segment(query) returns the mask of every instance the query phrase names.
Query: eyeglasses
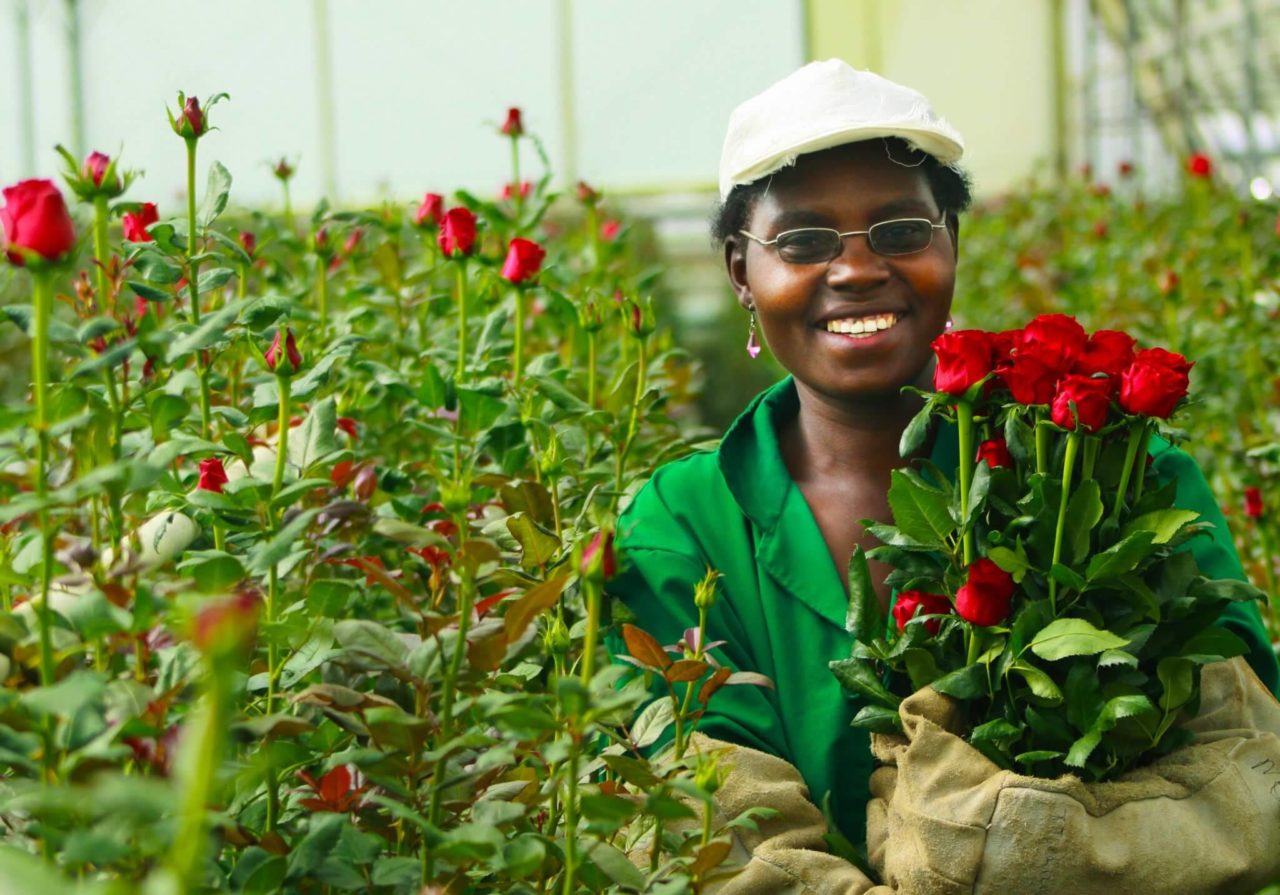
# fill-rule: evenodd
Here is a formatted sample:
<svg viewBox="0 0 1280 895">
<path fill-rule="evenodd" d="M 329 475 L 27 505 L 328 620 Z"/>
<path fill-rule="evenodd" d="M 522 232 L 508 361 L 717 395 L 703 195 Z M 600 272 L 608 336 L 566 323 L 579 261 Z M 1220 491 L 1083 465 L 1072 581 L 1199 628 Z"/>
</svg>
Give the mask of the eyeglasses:
<svg viewBox="0 0 1280 895">
<path fill-rule="evenodd" d="M 805 227 L 784 231 L 772 240 L 764 240 L 744 230 L 738 232 L 764 246 L 775 245 L 782 260 L 795 264 L 815 264 L 831 262 L 842 253 L 844 237 L 866 235 L 872 252 L 887 256 L 905 255 L 923 251 L 931 245 L 934 230 L 945 228 L 945 222 L 936 224 L 925 218 L 905 218 L 879 222 L 868 229 L 843 232 L 830 228 Z"/>
</svg>

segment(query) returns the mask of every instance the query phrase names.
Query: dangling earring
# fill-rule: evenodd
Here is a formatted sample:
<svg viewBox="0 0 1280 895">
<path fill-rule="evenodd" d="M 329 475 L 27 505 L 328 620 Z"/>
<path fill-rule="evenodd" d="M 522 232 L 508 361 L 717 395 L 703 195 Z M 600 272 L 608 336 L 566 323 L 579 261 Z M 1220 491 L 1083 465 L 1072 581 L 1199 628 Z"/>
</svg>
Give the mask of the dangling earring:
<svg viewBox="0 0 1280 895">
<path fill-rule="evenodd" d="M 754 307 L 749 308 L 750 319 L 748 339 L 746 345 L 746 351 L 752 360 L 757 358 L 761 351 L 761 347 L 757 337 L 757 322 Z"/>
<path fill-rule="evenodd" d="M 951 331 L 954 326 L 954 319 L 949 315 L 945 325 L 945 331 Z"/>
</svg>

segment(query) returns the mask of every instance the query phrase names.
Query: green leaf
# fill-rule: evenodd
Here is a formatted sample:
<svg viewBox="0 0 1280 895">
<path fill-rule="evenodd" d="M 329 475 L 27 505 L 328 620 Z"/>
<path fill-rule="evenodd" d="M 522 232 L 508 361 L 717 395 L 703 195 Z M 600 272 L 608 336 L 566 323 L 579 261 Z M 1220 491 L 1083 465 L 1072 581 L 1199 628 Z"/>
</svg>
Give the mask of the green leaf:
<svg viewBox="0 0 1280 895">
<path fill-rule="evenodd" d="M 1099 629 L 1083 619 L 1067 618 L 1054 620 L 1037 634 L 1030 643 L 1030 650 L 1042 659 L 1053 661 L 1073 656 L 1092 655 L 1111 649 L 1123 647 L 1128 641 L 1108 631 Z"/>
<path fill-rule="evenodd" d="M 143 282 L 135 280 L 131 280 L 126 283 L 132 291 L 139 297 L 148 301 L 166 303 L 173 301 L 174 297 L 171 292 L 153 287 Z"/>
<path fill-rule="evenodd" d="M 987 694 L 988 688 L 986 665 L 981 663 L 975 663 L 951 672 L 935 680 L 931 685 L 937 692 L 963 700 L 976 699 Z"/>
<path fill-rule="evenodd" d="M 21 697 L 22 703 L 30 710 L 39 714 L 69 717 L 77 712 L 82 708 L 98 699 L 106 688 L 106 682 L 97 674 L 87 670 L 78 670 L 54 684 L 25 691 Z"/>
<path fill-rule="evenodd" d="M 1072 744 L 1064 761 L 1067 766 L 1083 768 L 1089 757 L 1101 742 L 1102 731 L 1095 729 L 1091 729 Z"/>
<path fill-rule="evenodd" d="M 560 540 L 551 532 L 543 528 L 522 512 L 509 516 L 506 522 L 507 529 L 521 546 L 521 566 L 527 569 L 532 569 L 550 561 L 562 546 Z"/>
<path fill-rule="evenodd" d="M 942 675 L 934 657 L 927 649 L 919 648 L 913 648 L 905 651 L 903 657 L 913 687 L 920 689 L 931 684 Z"/>
<path fill-rule="evenodd" d="M 1064 524 L 1064 539 L 1063 543 L 1070 565 L 1081 563 L 1089 554 L 1090 536 L 1093 529 L 1101 519 L 1104 511 L 1098 482 L 1092 479 L 1088 479 L 1080 483 L 1068 502 Z"/>
<path fill-rule="evenodd" d="M 1020 535 L 1015 542 L 1015 548 L 1000 546 L 988 548 L 987 557 L 1003 570 L 1011 574 L 1015 582 L 1020 583 L 1031 566 Z"/>
<path fill-rule="evenodd" d="M 235 271 L 229 268 L 222 267 L 201 271 L 199 278 L 199 293 L 203 296 L 223 286 L 235 276 Z"/>
<path fill-rule="evenodd" d="M 644 875 L 621 850 L 600 839 L 589 838 L 584 848 L 585 853 L 589 860 L 617 885 L 639 891 L 645 887 L 646 881 Z"/>
<path fill-rule="evenodd" d="M 919 452 L 924 445 L 928 432 L 931 419 L 934 411 L 934 407 L 932 401 L 927 401 L 917 414 L 913 417 L 904 430 L 900 438 L 899 453 L 902 458 L 909 459 Z"/>
<path fill-rule="evenodd" d="M 1180 531 L 1183 526 L 1199 518 L 1200 514 L 1190 510 L 1172 508 L 1146 513 L 1130 520 L 1121 531 L 1122 538 L 1139 531 L 1149 531 L 1153 533 L 1152 543 L 1165 544 Z"/>
<path fill-rule="evenodd" d="M 1248 646 L 1241 638 L 1225 628 L 1214 625 L 1191 637 L 1183 646 L 1180 652 L 1183 657 L 1198 664 L 1206 664 L 1247 654 Z"/>
<path fill-rule="evenodd" d="M 901 733 L 903 729 L 901 718 L 897 711 L 878 705 L 866 705 L 860 709 L 851 722 L 852 727 L 876 733 Z"/>
<path fill-rule="evenodd" d="M 290 554 L 295 543 L 321 510 L 317 508 L 311 508 L 301 512 L 269 540 L 256 545 L 250 555 L 248 570 L 255 574 L 266 574 L 271 568 Z"/>
<path fill-rule="evenodd" d="M 394 632 L 375 622 L 364 619 L 346 619 L 333 624 L 333 635 L 340 646 L 345 650 L 378 659 L 389 667 L 398 667 L 403 665 L 408 654 L 408 647 Z"/>
<path fill-rule="evenodd" d="M 239 314 L 241 302 L 234 300 L 202 318 L 200 326 L 173 342 L 168 351 L 167 362 L 171 365 L 194 352 L 212 347 L 231 338 L 231 325 Z"/>
<path fill-rule="evenodd" d="M 1083 591 L 1087 586 L 1088 582 L 1076 572 L 1061 563 L 1055 563 L 1050 570 L 1050 577 L 1064 587 L 1070 590 Z"/>
<path fill-rule="evenodd" d="M 1154 536 L 1152 532 L 1143 530 L 1133 533 L 1102 553 L 1094 555 L 1089 563 L 1086 576 L 1090 582 L 1118 577 L 1132 570 L 1150 554 L 1152 541 Z"/>
<path fill-rule="evenodd" d="M 927 485 L 919 476 L 895 469 L 891 474 L 891 483 L 888 496 L 895 524 L 902 533 L 918 543 L 942 547 L 946 539 L 954 533 L 956 526 L 950 515 L 948 494 L 942 489 Z"/>
<path fill-rule="evenodd" d="M 326 813 L 309 813 L 310 822 L 307 834 L 298 842 L 294 844 L 288 856 L 288 869 L 287 878 L 294 880 L 302 879 L 312 874 L 330 854 L 336 845 L 344 827 L 349 823 L 346 814 Z"/>
<path fill-rule="evenodd" d="M 880 680 L 869 662 L 851 658 L 843 660 L 834 660 L 829 662 L 829 667 L 843 687 L 872 700 L 875 704 L 896 708 L 901 702 L 900 698 L 888 690 Z"/>
<path fill-rule="evenodd" d="M 1161 659 L 1157 665 L 1157 675 L 1163 687 L 1159 703 L 1161 709 L 1169 714 L 1190 701 L 1195 691 L 1194 663 L 1188 658 L 1171 656 Z"/>
<path fill-rule="evenodd" d="M 966 529 L 970 528 L 985 508 L 985 504 L 991 481 L 991 468 L 986 462 L 976 464 L 970 485 L 968 511 L 961 525 Z"/>
<path fill-rule="evenodd" d="M 1034 695 L 1053 704 L 1061 702 L 1063 695 L 1059 687 L 1047 673 L 1041 669 L 1024 662 L 1017 662 L 1012 666 L 1012 670 L 1020 674 L 1024 679 Z"/>
<path fill-rule="evenodd" d="M 157 443 L 165 441 L 191 410 L 191 404 L 179 395 L 157 393 L 149 400 L 152 433 Z"/>
<path fill-rule="evenodd" d="M 226 207 L 232 182 L 232 178 L 228 170 L 220 162 L 215 160 L 210 165 L 205 195 L 201 208 L 199 218 L 199 226 L 207 229 Z"/>
<path fill-rule="evenodd" d="M 1266 593 L 1248 582 L 1234 579 L 1200 579 L 1192 582 L 1188 588 L 1188 594 L 1198 599 L 1218 599 L 1239 602 L 1255 600 L 1265 604 L 1267 600 Z"/>
<path fill-rule="evenodd" d="M 858 642 L 869 643 L 885 635 L 885 618 L 873 585 L 866 556 L 861 546 L 855 546 L 848 564 L 849 606 L 846 617 L 846 629 Z"/>
<path fill-rule="evenodd" d="M 301 424 L 291 431 L 287 447 L 288 458 L 304 475 L 320 459 L 339 449 L 336 438 L 336 402 L 332 396 L 323 399 L 314 405 Z"/>
<path fill-rule="evenodd" d="M 224 552 L 213 550 L 199 552 L 197 561 L 191 562 L 194 556 L 192 552 L 188 552 L 184 561 L 178 568 L 185 570 L 189 568 L 198 589 L 206 593 L 214 593 L 226 590 L 243 579 L 245 575 L 245 570 L 239 558 Z"/>
</svg>

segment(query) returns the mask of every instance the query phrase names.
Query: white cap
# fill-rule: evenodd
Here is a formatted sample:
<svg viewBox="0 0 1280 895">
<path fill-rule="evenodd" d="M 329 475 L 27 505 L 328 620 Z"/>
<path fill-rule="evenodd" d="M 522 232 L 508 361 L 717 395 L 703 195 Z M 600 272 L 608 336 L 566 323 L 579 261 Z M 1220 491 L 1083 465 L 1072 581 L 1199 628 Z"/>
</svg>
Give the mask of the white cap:
<svg viewBox="0 0 1280 895">
<path fill-rule="evenodd" d="M 857 141 L 881 137 L 897 137 L 948 165 L 960 160 L 964 149 L 962 136 L 933 110 L 924 95 L 868 71 L 858 71 L 839 59 L 809 63 L 737 107 L 732 113 L 721 156 L 719 179 L 720 196 L 723 201 L 735 185 L 750 183 L 795 163 L 797 156 Z"/>
</svg>

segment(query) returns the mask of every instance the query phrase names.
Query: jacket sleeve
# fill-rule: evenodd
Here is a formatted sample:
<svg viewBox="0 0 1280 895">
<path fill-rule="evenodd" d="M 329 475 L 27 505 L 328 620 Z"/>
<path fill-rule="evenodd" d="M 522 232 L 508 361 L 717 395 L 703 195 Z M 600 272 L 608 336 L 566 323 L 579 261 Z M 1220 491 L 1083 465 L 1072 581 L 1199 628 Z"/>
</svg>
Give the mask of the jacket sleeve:
<svg viewBox="0 0 1280 895">
<path fill-rule="evenodd" d="M 1213 528 L 1209 535 L 1193 538 L 1189 545 L 1202 573 L 1211 578 L 1246 579 L 1224 516 L 1197 463 L 1185 452 L 1162 442 L 1152 450 L 1153 471 L 1161 481 L 1177 481 L 1176 506 L 1198 512 L 1202 521 L 1212 523 Z M 1245 641 L 1249 648 L 1245 658 L 1264 685 L 1274 694 L 1280 694 L 1280 667 L 1257 603 L 1236 603 L 1229 605 L 1219 622 Z"/>
</svg>

